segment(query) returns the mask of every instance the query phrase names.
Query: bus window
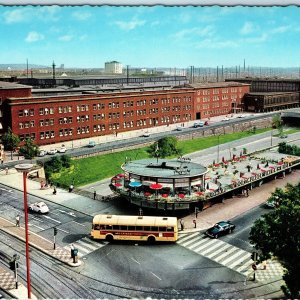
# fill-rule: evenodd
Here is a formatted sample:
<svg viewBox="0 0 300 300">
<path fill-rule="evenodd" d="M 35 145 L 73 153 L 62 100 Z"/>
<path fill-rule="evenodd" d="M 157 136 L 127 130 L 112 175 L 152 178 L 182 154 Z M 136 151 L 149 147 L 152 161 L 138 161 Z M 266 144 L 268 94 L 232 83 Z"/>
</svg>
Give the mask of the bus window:
<svg viewBox="0 0 300 300">
<path fill-rule="evenodd" d="M 135 231 L 135 226 L 128 226 L 128 230 Z"/>
<path fill-rule="evenodd" d="M 167 231 L 170 232 L 174 232 L 174 228 L 172 227 L 167 227 Z"/>
<path fill-rule="evenodd" d="M 136 230 L 139 231 L 143 231 L 144 229 L 144 227 L 142 226 L 136 226 Z"/>
<path fill-rule="evenodd" d="M 158 227 L 156 226 L 152 226 L 151 229 L 151 231 L 158 231 Z"/>
<path fill-rule="evenodd" d="M 149 226 L 144 226 L 144 231 L 151 231 L 151 227 Z"/>
<path fill-rule="evenodd" d="M 120 228 L 120 226 L 118 225 L 113 225 L 112 228 L 114 230 L 119 230 Z"/>
<path fill-rule="evenodd" d="M 100 229 L 102 230 L 105 229 L 106 226 L 104 225 L 100 225 Z"/>
<path fill-rule="evenodd" d="M 166 231 L 166 227 L 159 227 L 159 231 L 161 232 L 165 232 Z"/>
<path fill-rule="evenodd" d="M 123 225 L 120 225 L 120 230 L 127 230 L 127 226 Z"/>
<path fill-rule="evenodd" d="M 100 225 L 98 224 L 94 224 L 94 230 L 99 230 L 100 229 Z"/>
<path fill-rule="evenodd" d="M 106 228 L 104 229 L 108 230 L 112 230 L 113 229 L 112 225 L 106 225 Z"/>
</svg>

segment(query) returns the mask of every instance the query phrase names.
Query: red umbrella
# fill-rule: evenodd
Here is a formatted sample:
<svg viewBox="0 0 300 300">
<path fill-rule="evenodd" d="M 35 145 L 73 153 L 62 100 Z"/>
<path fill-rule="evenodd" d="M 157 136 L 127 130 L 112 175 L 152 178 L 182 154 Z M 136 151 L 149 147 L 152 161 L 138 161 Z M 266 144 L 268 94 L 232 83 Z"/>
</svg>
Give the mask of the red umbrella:
<svg viewBox="0 0 300 300">
<path fill-rule="evenodd" d="M 153 195 L 149 192 L 145 192 L 144 195 L 146 197 Z"/>
<path fill-rule="evenodd" d="M 200 196 L 204 195 L 204 193 L 199 191 L 200 192 L 196 192 L 196 194 Z"/>
<path fill-rule="evenodd" d="M 162 194 L 162 197 L 166 198 L 170 195 L 167 194 Z"/>
<path fill-rule="evenodd" d="M 125 174 L 121 173 L 116 176 L 120 177 L 125 177 Z"/>
<path fill-rule="evenodd" d="M 179 196 L 178 197 L 182 199 L 186 196 L 185 195 L 181 193 L 177 195 Z"/>
<path fill-rule="evenodd" d="M 114 177 L 110 180 L 115 181 L 120 179 L 116 177 Z"/>
<path fill-rule="evenodd" d="M 117 187 L 121 187 L 123 185 L 120 183 L 115 183 L 114 186 Z"/>
<path fill-rule="evenodd" d="M 151 184 L 150 187 L 151 189 L 158 190 L 163 188 L 163 185 L 162 184 L 154 183 L 155 184 Z"/>
</svg>

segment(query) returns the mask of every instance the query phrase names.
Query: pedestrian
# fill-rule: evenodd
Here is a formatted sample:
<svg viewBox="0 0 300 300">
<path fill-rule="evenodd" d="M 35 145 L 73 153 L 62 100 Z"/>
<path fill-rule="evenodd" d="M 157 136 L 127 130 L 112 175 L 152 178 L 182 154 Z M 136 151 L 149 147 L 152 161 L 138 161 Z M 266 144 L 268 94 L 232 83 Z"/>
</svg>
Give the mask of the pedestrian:
<svg viewBox="0 0 300 300">
<path fill-rule="evenodd" d="M 5 169 L 6 175 L 8 175 L 8 170 L 9 170 L 7 166 Z"/>
<path fill-rule="evenodd" d="M 69 192 L 72 192 L 74 188 L 73 184 L 71 184 L 69 188 Z"/>
<path fill-rule="evenodd" d="M 246 197 L 250 196 L 249 195 L 249 188 L 246 188 Z"/>
<path fill-rule="evenodd" d="M 53 194 L 56 195 L 57 193 L 56 187 L 54 186 Z"/>
<path fill-rule="evenodd" d="M 184 223 L 183 219 L 180 219 L 181 232 L 182 231 L 184 230 Z"/>
<path fill-rule="evenodd" d="M 194 228 L 196 228 L 196 220 L 194 219 L 193 218 Z"/>
<path fill-rule="evenodd" d="M 197 206 L 195 209 L 195 217 L 197 218 L 199 210 L 199 208 Z"/>
<path fill-rule="evenodd" d="M 94 190 L 93 199 L 96 200 L 96 194 L 97 196 L 96 190 Z"/>
<path fill-rule="evenodd" d="M 139 210 L 139 216 L 143 216 L 143 211 L 141 207 Z"/>
<path fill-rule="evenodd" d="M 20 216 L 19 213 L 16 217 L 16 227 L 20 227 Z"/>
<path fill-rule="evenodd" d="M 2 157 L 1 160 L 1 165 L 3 165 L 4 161 Z"/>
</svg>

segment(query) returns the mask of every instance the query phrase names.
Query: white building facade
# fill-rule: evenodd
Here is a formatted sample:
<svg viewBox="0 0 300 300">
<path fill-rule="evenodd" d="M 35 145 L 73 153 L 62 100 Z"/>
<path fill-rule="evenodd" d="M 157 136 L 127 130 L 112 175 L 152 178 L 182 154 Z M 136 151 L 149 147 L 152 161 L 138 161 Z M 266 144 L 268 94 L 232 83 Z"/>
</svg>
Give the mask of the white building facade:
<svg viewBox="0 0 300 300">
<path fill-rule="evenodd" d="M 121 63 L 116 61 L 112 61 L 110 62 L 105 62 L 105 73 L 114 74 L 122 74 L 123 70 L 123 67 Z"/>
</svg>

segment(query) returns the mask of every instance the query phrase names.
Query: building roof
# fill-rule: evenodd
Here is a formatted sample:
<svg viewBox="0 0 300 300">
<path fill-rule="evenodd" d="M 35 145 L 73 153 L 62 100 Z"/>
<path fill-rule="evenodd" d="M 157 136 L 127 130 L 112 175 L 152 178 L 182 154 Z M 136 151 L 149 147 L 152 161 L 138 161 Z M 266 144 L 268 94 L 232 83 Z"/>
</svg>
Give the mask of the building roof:
<svg viewBox="0 0 300 300">
<path fill-rule="evenodd" d="M 240 86 L 248 86 L 251 84 L 245 83 L 247 84 L 243 83 L 230 81 L 226 82 L 216 82 L 200 83 L 196 83 L 186 84 L 189 86 L 195 88 L 220 88 Z"/>
<path fill-rule="evenodd" d="M 7 89 L 11 90 L 12 89 L 22 89 L 26 88 L 27 89 L 31 89 L 31 86 L 25 85 L 14 83 L 2 81 L 0 81 L 0 89 Z"/>
<path fill-rule="evenodd" d="M 137 175 L 145 177 L 160 178 L 172 178 L 176 179 L 179 178 L 201 176 L 207 172 L 207 168 L 199 164 L 193 163 L 188 160 L 181 159 L 172 160 L 151 158 L 147 159 L 132 161 L 128 162 L 121 167 L 126 172 Z"/>
<path fill-rule="evenodd" d="M 246 97 L 247 95 L 254 96 L 260 96 L 258 95 L 265 96 L 271 96 L 287 94 L 299 94 L 299 92 L 295 91 L 284 91 L 280 92 L 252 92 L 246 93 Z"/>
</svg>

